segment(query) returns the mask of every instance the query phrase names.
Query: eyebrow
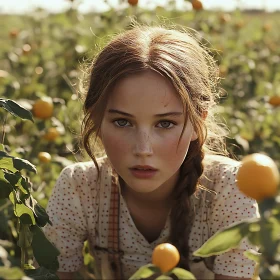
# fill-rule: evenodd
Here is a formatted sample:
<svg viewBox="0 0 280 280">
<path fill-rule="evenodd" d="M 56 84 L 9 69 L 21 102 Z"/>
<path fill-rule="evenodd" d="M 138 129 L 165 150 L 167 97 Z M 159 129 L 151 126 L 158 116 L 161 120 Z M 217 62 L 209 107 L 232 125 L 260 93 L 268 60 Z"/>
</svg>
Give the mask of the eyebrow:
<svg viewBox="0 0 280 280">
<path fill-rule="evenodd" d="M 183 115 L 183 112 L 168 112 L 167 113 L 157 114 L 153 116 L 158 117 L 174 116 L 178 116 Z M 134 116 L 128 113 L 115 109 L 110 109 L 109 108 L 108 113 L 115 114 L 119 114 L 134 118 L 135 118 Z"/>
</svg>

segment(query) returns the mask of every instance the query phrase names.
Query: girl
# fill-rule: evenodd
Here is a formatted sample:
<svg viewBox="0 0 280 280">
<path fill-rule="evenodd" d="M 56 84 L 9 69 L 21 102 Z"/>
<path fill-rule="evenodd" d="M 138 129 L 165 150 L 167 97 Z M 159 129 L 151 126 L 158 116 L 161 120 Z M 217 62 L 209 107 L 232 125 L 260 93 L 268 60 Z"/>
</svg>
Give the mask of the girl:
<svg viewBox="0 0 280 280">
<path fill-rule="evenodd" d="M 141 266 L 151 262 L 152 251 L 156 245 L 166 242 L 174 244 L 179 250 L 181 257 L 179 266 L 193 272 L 198 279 L 249 279 L 253 276 L 255 264 L 243 256 L 243 252 L 248 249 L 256 249 L 245 240 L 241 243 L 240 247 L 218 256 L 202 260 L 194 257 L 192 253 L 217 231 L 235 222 L 258 216 L 257 202 L 240 193 L 235 183 L 235 178 L 239 163 L 227 157 L 224 142 L 225 133 L 222 127 L 215 123 L 213 113 L 218 95 L 218 86 L 217 68 L 213 59 L 188 32 L 160 27 L 135 26 L 131 29 L 117 36 L 103 48 L 92 64 L 89 83 L 84 103 L 84 117 L 82 129 L 83 144 L 92 161 L 76 163 L 65 168 L 58 179 L 49 202 L 47 211 L 54 226 L 45 226 L 45 233 L 61 252 L 59 259 L 60 266 L 58 275 L 62 279 L 71 279 L 76 271 L 80 269 L 83 263 L 82 250 L 84 241 L 88 240 L 99 270 L 96 274 L 96 279 L 127 279 Z M 96 143 L 100 143 L 105 151 L 102 156 L 96 157 Z"/>
</svg>

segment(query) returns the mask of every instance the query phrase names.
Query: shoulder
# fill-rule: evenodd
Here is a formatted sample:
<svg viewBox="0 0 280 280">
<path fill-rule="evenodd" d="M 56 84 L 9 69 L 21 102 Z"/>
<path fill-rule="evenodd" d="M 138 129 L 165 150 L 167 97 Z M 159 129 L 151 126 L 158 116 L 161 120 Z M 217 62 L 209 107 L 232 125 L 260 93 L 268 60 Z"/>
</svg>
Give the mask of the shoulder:
<svg viewBox="0 0 280 280">
<path fill-rule="evenodd" d="M 79 162 L 74 163 L 69 165 L 62 170 L 60 177 L 66 178 L 78 182 L 86 180 L 87 181 L 93 181 L 97 182 L 97 181 L 102 174 L 102 171 L 106 169 L 106 171 L 110 167 L 106 157 L 100 157 L 102 158 L 97 158 L 98 169 L 97 167 L 94 163 L 93 161 Z M 98 174 L 99 172 L 99 176 L 98 178 Z"/>
<path fill-rule="evenodd" d="M 210 189 L 218 191 L 219 188 L 224 185 L 229 186 L 234 184 L 236 180 L 236 175 L 241 162 L 224 156 L 216 155 L 206 155 L 204 161 L 204 171 L 201 180 L 202 185 Z"/>
</svg>

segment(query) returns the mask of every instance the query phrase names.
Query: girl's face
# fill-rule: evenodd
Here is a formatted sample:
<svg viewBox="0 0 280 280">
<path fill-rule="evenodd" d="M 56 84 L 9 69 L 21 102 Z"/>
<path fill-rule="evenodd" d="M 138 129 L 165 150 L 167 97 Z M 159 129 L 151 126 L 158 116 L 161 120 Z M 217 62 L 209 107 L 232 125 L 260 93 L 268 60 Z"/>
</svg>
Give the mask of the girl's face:
<svg viewBox="0 0 280 280">
<path fill-rule="evenodd" d="M 154 71 L 147 71 L 142 73 L 132 75 L 123 79 L 117 83 L 110 95 L 101 128 L 101 138 L 107 155 L 113 167 L 129 188 L 136 192 L 147 193 L 153 192 L 162 188 L 172 189 L 176 183 L 179 174 L 179 170 L 186 156 L 191 141 L 195 140 L 197 137 L 190 122 L 188 122 L 178 148 L 179 138 L 182 131 L 184 122 L 183 105 L 180 99 L 170 81 Z M 130 169 L 137 165 L 149 165 L 157 170 L 150 177 L 140 178 Z"/>
</svg>

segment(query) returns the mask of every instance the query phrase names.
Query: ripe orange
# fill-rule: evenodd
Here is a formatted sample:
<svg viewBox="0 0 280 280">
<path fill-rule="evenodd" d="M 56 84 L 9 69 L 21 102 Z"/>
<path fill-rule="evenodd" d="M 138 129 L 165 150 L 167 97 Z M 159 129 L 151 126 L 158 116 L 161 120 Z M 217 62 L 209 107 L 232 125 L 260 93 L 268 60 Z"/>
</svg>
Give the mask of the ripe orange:
<svg viewBox="0 0 280 280">
<path fill-rule="evenodd" d="M 39 160 L 43 163 L 47 163 L 51 161 L 51 155 L 49 153 L 45 152 L 39 152 L 38 157 Z"/>
<path fill-rule="evenodd" d="M 53 141 L 56 140 L 57 136 L 58 138 L 60 134 L 56 127 L 50 127 L 50 129 L 49 127 L 47 131 L 43 136 L 43 138 L 49 141 Z"/>
<path fill-rule="evenodd" d="M 245 23 L 246 22 L 242 19 L 238 19 L 240 20 L 236 21 L 234 25 L 236 29 L 240 29 L 244 27 Z"/>
<path fill-rule="evenodd" d="M 201 1 L 197 0 L 193 0 L 192 2 L 192 6 L 194 10 L 202 10 L 203 9 L 203 5 Z"/>
<path fill-rule="evenodd" d="M 272 25 L 270 23 L 266 22 L 267 23 L 264 23 L 262 27 L 263 31 L 267 32 L 271 30 L 272 29 Z"/>
<path fill-rule="evenodd" d="M 17 29 L 12 29 L 9 34 L 10 38 L 16 38 L 18 36 L 19 32 Z"/>
<path fill-rule="evenodd" d="M 164 273 L 170 270 L 175 267 L 178 263 L 180 259 L 180 256 L 178 251 L 176 247 L 173 245 L 169 243 L 164 243 L 157 245 L 153 251 L 152 258 L 152 263 L 156 266 L 160 268 L 163 273 Z"/>
<path fill-rule="evenodd" d="M 269 103 L 270 104 L 276 107 L 280 106 L 280 96 L 272 96 L 271 98 L 270 96 Z"/>
<path fill-rule="evenodd" d="M 258 201 L 260 201 L 266 198 L 275 196 L 277 193 L 280 180 L 279 172 L 277 167 L 274 161 L 269 157 L 263 154 L 256 153 L 245 156 L 241 162 L 241 165 L 238 171 L 237 176 L 237 185 L 242 193 Z"/>
<path fill-rule="evenodd" d="M 128 0 L 128 3 L 133 6 L 136 6 L 138 4 L 138 0 Z"/>
<path fill-rule="evenodd" d="M 33 108 L 33 112 L 34 116 L 40 119 L 47 119 L 51 117 L 53 113 L 53 103 L 51 98 L 49 97 L 41 97 L 43 98 L 39 99 L 34 103 Z"/>
</svg>

